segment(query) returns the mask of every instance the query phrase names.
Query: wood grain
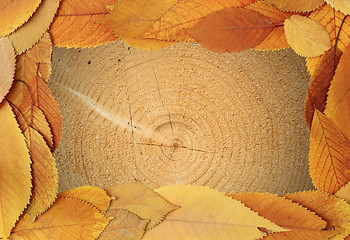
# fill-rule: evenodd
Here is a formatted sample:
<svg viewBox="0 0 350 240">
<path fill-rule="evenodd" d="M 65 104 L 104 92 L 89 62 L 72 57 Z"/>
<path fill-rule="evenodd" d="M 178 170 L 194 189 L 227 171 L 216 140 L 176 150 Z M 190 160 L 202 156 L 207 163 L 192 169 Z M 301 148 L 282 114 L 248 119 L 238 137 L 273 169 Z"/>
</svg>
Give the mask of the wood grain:
<svg viewBox="0 0 350 240">
<path fill-rule="evenodd" d="M 49 84 L 60 105 L 64 120 L 63 139 L 55 154 L 59 166 L 60 186 L 61 190 L 88 184 L 102 187 L 118 183 L 140 181 L 153 188 L 170 184 L 188 184 L 205 185 L 228 192 L 249 191 L 267 191 L 275 193 L 284 193 L 311 188 L 307 165 L 308 139 L 309 135 L 303 115 L 303 106 L 308 80 L 303 58 L 298 57 L 290 50 L 267 52 L 247 51 L 235 54 L 222 54 L 210 52 L 195 44 L 178 44 L 155 51 L 140 51 L 117 42 L 107 45 L 89 49 L 55 49 L 53 57 L 53 72 Z"/>
</svg>

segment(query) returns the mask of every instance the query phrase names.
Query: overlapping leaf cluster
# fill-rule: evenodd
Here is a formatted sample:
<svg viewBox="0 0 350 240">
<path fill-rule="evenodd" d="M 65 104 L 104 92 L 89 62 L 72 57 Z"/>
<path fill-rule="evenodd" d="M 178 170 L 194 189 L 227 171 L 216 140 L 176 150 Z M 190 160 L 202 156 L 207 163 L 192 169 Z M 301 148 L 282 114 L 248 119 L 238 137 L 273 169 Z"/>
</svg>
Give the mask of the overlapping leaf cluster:
<svg viewBox="0 0 350 240">
<path fill-rule="evenodd" d="M 36 0 L 16 0 L 0 4 L 0 162 L 0 239 L 98 239 L 165 239 L 244 239 L 350 239 L 350 207 L 348 203 L 350 199 L 350 136 L 349 75 L 350 47 L 349 22 L 350 4 L 341 0 L 183 0 Z M 157 49 L 179 41 L 196 42 L 214 51 L 223 52 L 236 52 L 251 48 L 259 50 L 276 50 L 290 47 L 306 58 L 306 65 L 310 73 L 310 81 L 306 103 L 306 121 L 311 129 L 310 162 L 310 174 L 317 191 L 294 193 L 281 196 L 264 193 L 249 193 L 225 194 L 205 187 L 187 186 L 167 186 L 152 191 L 139 184 L 126 184 L 110 187 L 105 190 L 92 187 L 82 187 L 57 194 L 57 170 L 52 153 L 58 145 L 61 137 L 62 122 L 58 107 L 46 83 L 50 76 L 52 46 L 65 47 L 88 47 L 100 45 L 119 39 L 135 47 L 145 49 Z"/>
</svg>

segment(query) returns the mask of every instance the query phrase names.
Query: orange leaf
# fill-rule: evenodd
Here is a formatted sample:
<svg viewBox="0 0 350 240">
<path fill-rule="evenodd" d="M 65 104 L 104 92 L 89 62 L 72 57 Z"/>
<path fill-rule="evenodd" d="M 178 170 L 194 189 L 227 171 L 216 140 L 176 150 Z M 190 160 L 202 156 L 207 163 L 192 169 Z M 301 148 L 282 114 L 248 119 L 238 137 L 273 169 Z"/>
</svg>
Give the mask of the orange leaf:
<svg viewBox="0 0 350 240">
<path fill-rule="evenodd" d="M 111 198 L 110 197 L 106 192 L 105 190 L 96 187 L 90 186 L 83 186 L 81 187 L 80 187 L 68 190 L 59 194 L 58 193 L 58 197 L 66 197 L 78 199 L 86 202 L 92 205 L 104 213 L 106 212 L 110 205 Z"/>
<path fill-rule="evenodd" d="M 31 182 L 30 163 L 31 163 L 24 137 L 19 128 L 14 115 L 7 101 L 3 101 L 0 105 L 0 167 L 0 238 L 7 239 L 18 218 L 28 203 L 31 195 Z"/>
<path fill-rule="evenodd" d="M 314 240 L 329 239 L 334 233 L 330 231 L 323 231 L 327 224 L 327 223 L 313 212 L 306 209 L 298 204 L 279 196 L 265 193 L 239 193 L 237 194 L 229 194 L 229 196 L 244 203 L 248 207 L 254 211 L 259 213 L 259 215 L 270 220 L 278 225 L 291 230 L 287 232 L 273 233 L 263 238 L 265 239 L 270 239 L 299 240 L 305 240 L 303 239 Z"/>
<path fill-rule="evenodd" d="M 331 5 L 331 6 L 337 10 L 338 10 L 344 13 L 345 14 L 350 14 L 350 2 L 347 0 L 325 0 L 327 3 Z"/>
<path fill-rule="evenodd" d="M 319 111 L 315 109 L 312 125 L 310 139 L 309 165 L 311 178 L 315 186 L 319 189 L 333 194 L 350 181 L 350 143 L 335 125 L 332 121 Z"/>
<path fill-rule="evenodd" d="M 350 203 L 350 182 L 348 183 L 335 193 L 335 195 L 345 200 L 349 203 Z"/>
<path fill-rule="evenodd" d="M 11 33 L 23 24 L 30 18 L 37 8 L 41 2 L 41 0 L 14 0 L 10 1 L 1 1 L 0 6 L 0 23 L 1 21 L 0 30 L 0 37 L 3 37 Z"/>
<path fill-rule="evenodd" d="M 316 9 L 325 3 L 324 0 L 306 0 L 308 1 L 302 0 L 266 0 L 264 1 L 270 4 L 276 8 L 284 11 L 297 12 L 310 12 Z"/>
<path fill-rule="evenodd" d="M 186 29 L 191 28 L 198 24 L 203 18 L 209 14 L 226 8 L 235 7 L 242 7 L 250 4 L 258 0 L 205 0 L 207 1 L 199 0 L 182 0 L 177 3 L 171 8 L 152 25 L 147 31 L 143 37 L 156 39 L 160 40 L 175 41 L 195 41 L 186 31 Z"/>
<path fill-rule="evenodd" d="M 32 196 L 30 204 L 27 209 L 26 213 L 30 215 L 35 218 L 36 217 L 48 209 L 52 205 L 55 200 L 57 194 L 58 182 L 58 176 L 55 159 L 54 159 L 50 150 L 42 136 L 35 130 L 29 126 L 24 133 L 29 150 L 32 162 L 33 187 L 32 192 Z"/>
<path fill-rule="evenodd" d="M 227 51 L 232 52 L 236 52 L 257 46 L 259 44 L 271 33 L 275 26 L 267 17 L 257 12 L 248 9 L 232 8 L 228 8 L 223 10 L 209 14 L 193 28 L 188 30 L 191 35 L 201 44 L 211 50 L 219 52 L 223 52 Z"/>
<path fill-rule="evenodd" d="M 14 78 L 15 68 L 16 63 L 14 51 L 11 41 L 7 38 L 0 38 L 0 104 L 8 92 L 12 84 Z"/>
<path fill-rule="evenodd" d="M 86 0 L 62 0 L 60 6 L 49 31 L 53 40 L 54 45 L 60 47 L 90 47 L 100 45 L 117 39 L 111 31 L 103 25 L 99 23 L 108 13 L 106 6 L 113 4 L 119 0 L 100 0 L 96 1 Z"/>
<path fill-rule="evenodd" d="M 105 216 L 96 209 L 80 200 L 65 198 L 58 198 L 52 207 L 42 215 L 40 216 L 33 222 L 29 215 L 24 215 L 13 230 L 10 239 L 13 240 L 35 239 L 66 240 L 93 240 L 97 238 L 105 228 L 109 221 Z"/>
<path fill-rule="evenodd" d="M 349 104 L 350 100 L 350 96 L 349 92 L 350 88 L 350 84 L 349 80 L 350 74 L 350 70 L 349 66 L 350 62 L 350 47 L 347 47 L 344 52 L 341 58 L 335 74 L 329 89 L 327 102 L 326 107 L 324 112 L 335 124 L 345 136 L 348 139 L 350 139 L 350 129 L 349 125 L 350 117 L 350 108 Z"/>
</svg>

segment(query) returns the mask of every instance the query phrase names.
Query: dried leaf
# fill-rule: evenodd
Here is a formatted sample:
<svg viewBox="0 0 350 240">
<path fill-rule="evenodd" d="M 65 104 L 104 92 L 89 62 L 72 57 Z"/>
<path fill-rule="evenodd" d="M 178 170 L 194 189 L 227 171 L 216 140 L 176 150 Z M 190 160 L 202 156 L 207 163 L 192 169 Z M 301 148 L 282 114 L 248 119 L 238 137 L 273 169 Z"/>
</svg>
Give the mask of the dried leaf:
<svg viewBox="0 0 350 240">
<path fill-rule="evenodd" d="M 324 0 L 329 4 L 333 7 L 333 8 L 342 12 L 345 14 L 350 14 L 350 2 L 347 0 Z"/>
<path fill-rule="evenodd" d="M 324 112 L 335 124 L 345 136 L 348 139 L 350 139 L 350 129 L 349 125 L 350 117 L 350 110 L 349 106 L 350 96 L 349 92 L 350 86 L 349 78 L 350 76 L 350 71 L 349 67 L 350 61 L 350 47 L 347 47 L 344 52 L 341 58 L 335 74 L 329 89 L 326 107 Z"/>
<path fill-rule="evenodd" d="M 48 29 L 51 23 L 59 5 L 60 0 L 43 0 L 39 7 L 31 18 L 23 25 L 9 36 L 13 44 L 16 54 L 17 55 L 21 54 L 33 46 L 41 39 L 44 34 Z"/>
<path fill-rule="evenodd" d="M 115 198 L 111 203 L 110 209 L 125 209 L 137 215 L 143 219 L 150 219 L 150 223 L 148 224 L 147 229 L 151 229 L 152 228 L 161 222 L 165 215 L 177 208 L 178 207 L 170 203 L 159 195 L 142 184 L 134 183 L 128 183 L 126 184 L 121 184 L 106 188 L 107 193 L 113 198 Z"/>
<path fill-rule="evenodd" d="M 331 81 L 334 75 L 342 53 L 338 48 L 332 48 L 324 54 L 319 57 L 315 58 L 306 58 L 306 66 L 308 67 L 310 74 L 310 82 L 309 84 L 305 107 L 305 115 L 307 124 L 311 129 L 311 125 L 315 108 L 322 112 L 324 111 L 326 104 L 327 95 Z"/>
<path fill-rule="evenodd" d="M 144 220 L 140 218 L 136 215 L 132 213 L 127 210 L 120 209 L 116 210 L 109 210 L 107 214 L 108 217 L 115 217 L 109 224 L 98 239 L 101 240 L 109 240 L 113 239 L 124 240 L 138 240 L 142 239 L 146 229 L 146 227 L 150 220 Z"/>
<path fill-rule="evenodd" d="M 189 41 L 187 42 L 195 41 L 188 33 L 186 30 L 195 26 L 206 16 L 211 13 L 222 10 L 226 8 L 235 7 L 242 7 L 250 4 L 257 1 L 255 0 L 208 0 L 204 1 L 200 0 L 182 0 L 177 3 L 171 8 L 152 25 L 143 36 L 147 38 L 151 38 L 160 40 L 173 41 Z"/>
<path fill-rule="evenodd" d="M 341 198 L 342 198 L 350 203 L 350 182 L 345 185 L 339 190 L 335 193 L 335 195 Z"/>
<path fill-rule="evenodd" d="M 260 227 L 272 232 L 286 231 L 286 229 L 278 226 L 249 209 L 240 202 L 229 197 L 225 196 L 225 194 L 209 188 L 196 186 L 184 186 L 172 185 L 155 190 L 164 197 L 175 204 L 182 207 L 168 214 L 162 223 L 156 227 L 146 232 L 144 240 L 155 239 L 161 239 L 166 232 L 169 240 L 182 239 L 180 240 L 205 239 L 218 239 L 257 239 L 264 236 L 263 232 L 258 229 Z"/>
<path fill-rule="evenodd" d="M 316 57 L 320 55 L 329 50 L 331 46 L 330 37 L 325 27 L 318 22 L 309 18 L 302 16 L 298 15 L 294 15 L 285 20 L 284 27 L 286 36 L 288 43 L 295 52 L 300 55 L 306 57 Z"/>
<path fill-rule="evenodd" d="M 80 200 L 65 198 L 58 198 L 52 207 L 42 215 L 37 218 L 34 223 L 29 215 L 24 215 L 13 230 L 10 239 L 13 240 L 37 240 L 41 239 L 60 240 L 64 239 L 67 240 L 93 240 L 97 238 L 105 228 L 109 221 L 105 216 L 96 209 Z"/>
<path fill-rule="evenodd" d="M 7 239 L 18 218 L 28 203 L 31 193 L 31 187 L 30 158 L 23 134 L 21 132 L 15 119 L 15 116 L 6 100 L 0 104 L 0 155 L 0 215 L 2 216 L 0 219 L 0 238 Z"/>
<path fill-rule="evenodd" d="M 327 224 L 327 223 L 313 212 L 310 211 L 286 198 L 275 195 L 264 193 L 240 193 L 236 194 L 230 194 L 229 196 L 244 203 L 246 206 L 259 213 L 259 215 L 270 220 L 278 225 L 291 230 L 291 231 L 270 234 L 263 239 L 269 239 L 298 240 L 305 240 L 303 239 L 314 240 L 328 239 L 335 234 L 331 231 L 323 231 Z"/>
<path fill-rule="evenodd" d="M 100 0 L 96 1 L 86 0 L 62 0 L 60 6 L 49 31 L 53 40 L 54 45 L 60 47 L 90 47 L 100 45 L 117 39 L 111 31 L 105 26 L 100 23 L 104 17 L 108 12 L 106 6 L 114 4 L 117 0 Z"/>
<path fill-rule="evenodd" d="M 267 17 L 257 12 L 248 9 L 232 8 L 229 8 L 212 13 L 203 18 L 196 26 L 188 30 L 192 37 L 201 44 L 211 50 L 219 52 L 236 52 L 255 47 L 263 41 L 271 32 L 275 26 Z"/>
<path fill-rule="evenodd" d="M 326 229 L 334 232 L 338 234 L 330 239 L 334 240 L 338 240 L 343 239 L 350 233 L 350 205 L 343 200 L 339 198 L 320 191 L 308 191 L 306 192 L 292 193 L 284 195 L 286 198 L 298 203 L 310 210 L 314 212 L 328 223 Z"/>
<path fill-rule="evenodd" d="M 27 21 L 32 15 L 40 4 L 42 0 L 12 0 L 10 1 L 2 1 L 0 4 L 0 23 L 1 21 L 0 30 L 0 37 L 3 37 L 11 33 Z"/>
<path fill-rule="evenodd" d="M 173 6 L 179 1 L 177 0 L 165 0 L 161 1 L 147 0 L 124 0 L 119 2 L 111 8 L 111 14 L 105 16 L 103 23 L 114 32 L 114 34 L 128 44 L 141 49 L 158 49 L 172 44 L 172 42 L 141 38 L 142 36 L 151 26 L 157 20 Z"/>
<path fill-rule="evenodd" d="M 106 212 L 110 205 L 111 198 L 110 197 L 103 189 L 91 186 L 84 186 L 80 187 L 68 190 L 59 194 L 58 197 L 65 197 L 74 198 L 87 202 L 95 207 L 104 213 Z"/>
<path fill-rule="evenodd" d="M 302 0 L 266 0 L 264 1 L 270 4 L 276 8 L 284 11 L 297 12 L 310 12 L 316 9 L 325 3 L 324 0 L 306 0 L 308 1 Z"/>
<path fill-rule="evenodd" d="M 319 111 L 315 110 L 311 131 L 310 138 L 309 165 L 310 173 L 314 185 L 320 190 L 328 192 L 333 194 L 350 181 L 350 143 L 339 130 L 332 121 Z"/>
<path fill-rule="evenodd" d="M 7 38 L 0 38 L 0 91 L 0 104 L 8 92 L 12 84 L 14 78 L 15 68 L 16 63 L 14 51 L 11 41 Z M 1 8 L 0 11 L 1 13 Z"/>
</svg>

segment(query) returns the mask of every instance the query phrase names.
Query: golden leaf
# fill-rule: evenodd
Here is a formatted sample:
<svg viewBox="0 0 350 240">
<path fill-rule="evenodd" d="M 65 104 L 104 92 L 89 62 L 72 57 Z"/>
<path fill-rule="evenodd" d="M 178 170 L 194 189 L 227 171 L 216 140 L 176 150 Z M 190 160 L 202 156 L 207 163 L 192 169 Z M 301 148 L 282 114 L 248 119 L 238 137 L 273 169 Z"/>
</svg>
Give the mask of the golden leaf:
<svg viewBox="0 0 350 240">
<path fill-rule="evenodd" d="M 350 2 L 347 0 L 324 0 L 329 4 L 333 7 L 333 8 L 342 12 L 345 14 L 350 14 Z"/>
<path fill-rule="evenodd" d="M 262 228 L 272 232 L 279 232 L 287 230 L 278 226 L 270 221 L 259 216 L 257 213 L 246 207 L 242 203 L 227 196 L 225 194 L 209 188 L 197 186 L 182 186 L 174 185 L 157 189 L 156 191 L 164 197 L 175 204 L 182 207 L 168 214 L 161 224 L 145 233 L 144 240 L 155 239 L 160 239 L 167 233 L 168 240 L 175 240 L 179 239 L 183 240 L 202 239 L 239 239 L 246 240 L 250 239 L 254 240 L 263 237 L 264 233 L 257 228 Z"/>
<path fill-rule="evenodd" d="M 350 75 L 350 70 L 349 66 L 350 62 L 350 47 L 347 47 L 344 52 L 341 58 L 328 92 L 327 104 L 324 112 L 335 124 L 345 136 L 348 139 L 350 139 L 350 129 L 349 125 L 350 117 L 350 109 L 349 105 L 350 97 L 349 93 L 350 85 L 349 79 Z"/>
<path fill-rule="evenodd" d="M 300 55 L 306 57 L 316 57 L 320 55 L 329 50 L 331 46 L 330 37 L 325 27 L 318 22 L 309 18 L 302 16 L 298 15 L 294 15 L 284 21 L 284 26 L 285 32 L 288 43 L 295 52 Z"/>
<path fill-rule="evenodd" d="M 342 198 L 350 203 L 350 182 L 349 182 L 336 192 L 335 195 L 341 198 Z"/>
<path fill-rule="evenodd" d="M 329 118 L 316 109 L 314 114 L 311 131 L 310 138 L 309 165 L 310 174 L 313 182 L 316 188 L 333 194 L 350 181 L 350 143 Z"/>
<path fill-rule="evenodd" d="M 306 0 L 308 1 L 302 0 L 266 0 L 264 1 L 279 9 L 284 11 L 299 12 L 308 12 L 312 11 L 316 9 L 325 3 L 324 0 Z"/>
<path fill-rule="evenodd" d="M 11 41 L 7 38 L 0 38 L 0 91 L 0 104 L 8 92 L 12 84 L 14 78 L 15 68 L 16 63 L 14 51 Z"/>
<path fill-rule="evenodd" d="M 345 201 L 339 198 L 320 191 L 308 191 L 306 192 L 292 193 L 283 195 L 288 199 L 300 204 L 310 210 L 314 212 L 323 219 L 327 221 L 327 226 L 325 230 L 333 231 L 338 234 L 330 239 L 332 240 L 343 240 L 350 232 L 350 205 Z"/>
<path fill-rule="evenodd" d="M 162 221 L 165 215 L 177 208 L 178 207 L 170 203 L 158 194 L 148 188 L 142 184 L 134 183 L 128 183 L 126 184 L 120 184 L 110 187 L 106 188 L 107 193 L 113 198 L 116 198 L 111 203 L 110 209 L 125 209 L 137 215 L 143 219 L 150 219 L 150 222 L 146 228 L 151 229 Z"/>
<path fill-rule="evenodd" d="M 59 5 L 60 0 L 43 0 L 39 7 L 33 15 L 28 21 L 9 36 L 13 44 L 16 54 L 17 55 L 21 54 L 33 46 L 41 39 L 44 34 L 48 29 L 51 23 Z"/>
<path fill-rule="evenodd" d="M 188 30 L 188 31 L 194 39 L 207 48 L 214 51 L 221 52 L 236 52 L 255 47 L 263 41 L 271 32 L 275 26 L 267 17 L 257 12 L 251 10 L 238 8 L 229 8 L 209 14 L 194 27 Z"/>
<path fill-rule="evenodd" d="M 49 31 L 53 40 L 54 45 L 60 47 L 90 47 L 100 45 L 117 39 L 111 31 L 103 25 L 99 23 L 108 12 L 105 6 L 113 4 L 119 0 L 100 0 L 96 1 L 86 0 L 62 0 L 60 6 Z"/>
<path fill-rule="evenodd" d="M 42 0 L 13 0 L 11 1 L 2 1 L 0 4 L 0 23 L 1 21 L 0 30 L 0 37 L 3 37 L 13 32 L 14 31 L 28 20 L 36 10 Z"/>
<path fill-rule="evenodd" d="M 112 30 L 117 37 L 122 39 L 126 43 L 135 47 L 148 50 L 161 48 L 172 44 L 172 42 L 141 38 L 142 36 L 151 26 L 157 20 L 173 6 L 179 1 L 177 0 L 165 0 L 161 1 L 147 0 L 124 0 L 119 2 L 111 8 L 111 14 L 105 16 L 103 23 Z"/>
<path fill-rule="evenodd" d="M 97 238 L 105 228 L 109 221 L 105 216 L 96 209 L 88 204 L 76 199 L 62 198 L 58 198 L 52 206 L 45 213 L 40 216 L 33 222 L 29 215 L 24 215 L 12 231 L 10 238 L 12 240 L 40 240 L 44 239 L 57 240 L 93 240 Z"/>
<path fill-rule="evenodd" d="M 327 239 L 335 233 L 331 231 L 323 231 L 327 224 L 326 222 L 314 213 L 286 198 L 271 194 L 263 193 L 238 193 L 236 194 L 229 194 L 228 196 L 240 201 L 253 210 L 259 213 L 259 215 L 270 220 L 278 225 L 291 230 L 287 232 L 271 233 L 263 239 L 269 239 L 298 240 L 302 240 L 306 239 L 311 240 L 318 240 Z"/>
<path fill-rule="evenodd" d="M 18 218 L 28 203 L 31 193 L 31 187 L 30 158 L 23 134 L 21 132 L 15 119 L 15 116 L 6 100 L 0 104 L 0 155 L 0 217 L 0 238 L 7 239 Z"/>
<path fill-rule="evenodd" d="M 106 212 L 110 205 L 111 198 L 110 197 L 106 192 L 106 191 L 97 187 L 89 186 L 83 186 L 81 187 L 80 187 L 68 190 L 59 194 L 58 193 L 58 197 L 64 197 L 75 198 L 86 202 L 92 205 L 104 213 Z"/>
<path fill-rule="evenodd" d="M 255 0 L 208 0 L 204 1 L 200 0 L 182 0 L 177 3 L 171 8 L 152 25 L 143 36 L 147 38 L 151 38 L 160 40 L 173 41 L 186 41 L 190 42 L 195 41 L 188 33 L 186 29 L 194 27 L 201 20 L 210 13 L 218 11 L 226 8 L 235 7 L 242 7 L 250 4 L 257 1 Z"/>
<path fill-rule="evenodd" d="M 150 220 L 145 220 L 132 213 L 127 210 L 119 209 L 115 209 L 113 210 L 109 210 L 107 214 L 108 217 L 113 217 L 115 218 L 111 221 L 98 239 L 101 240 L 109 240 L 113 239 L 124 240 L 138 240 L 142 239 L 146 229 L 146 227 Z"/>
</svg>

